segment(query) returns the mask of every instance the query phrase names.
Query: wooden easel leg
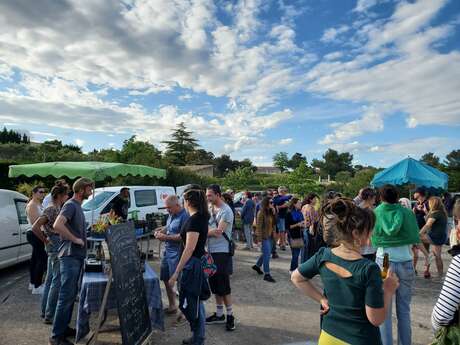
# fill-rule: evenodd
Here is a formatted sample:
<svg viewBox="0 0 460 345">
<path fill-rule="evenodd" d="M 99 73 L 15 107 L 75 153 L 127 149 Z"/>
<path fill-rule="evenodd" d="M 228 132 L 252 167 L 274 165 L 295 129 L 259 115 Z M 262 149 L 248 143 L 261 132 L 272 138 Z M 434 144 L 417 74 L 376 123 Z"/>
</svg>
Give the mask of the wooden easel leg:
<svg viewBox="0 0 460 345">
<path fill-rule="evenodd" d="M 106 316 L 106 310 L 105 312 L 108 296 L 112 281 L 112 273 L 111 269 L 108 273 L 108 279 L 104 293 L 104 294 L 100 310 L 99 311 L 98 318 L 95 331 L 94 332 L 89 338 L 86 344 L 87 345 L 94 345 L 97 343 L 97 339 L 100 328 L 105 320 Z"/>
</svg>

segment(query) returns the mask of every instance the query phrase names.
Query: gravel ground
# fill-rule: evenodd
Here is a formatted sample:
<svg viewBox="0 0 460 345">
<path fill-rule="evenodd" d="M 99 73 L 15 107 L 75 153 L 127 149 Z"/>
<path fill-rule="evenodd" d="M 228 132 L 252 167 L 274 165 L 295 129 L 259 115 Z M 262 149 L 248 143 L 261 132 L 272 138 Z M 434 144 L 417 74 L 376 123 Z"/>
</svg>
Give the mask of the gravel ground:
<svg viewBox="0 0 460 345">
<path fill-rule="evenodd" d="M 271 261 L 272 275 L 278 281 L 274 284 L 265 282 L 251 268 L 259 254 L 258 250 L 250 251 L 236 251 L 235 273 L 232 277 L 232 287 L 234 299 L 234 313 L 237 319 L 237 329 L 233 332 L 226 332 L 223 325 L 207 326 L 207 345 L 241 345 L 245 344 L 264 345 L 305 345 L 307 341 L 314 345 L 319 333 L 319 310 L 317 305 L 307 298 L 300 295 L 289 281 L 289 270 L 290 251 L 281 252 L 280 258 Z M 0 271 L 0 345 L 31 345 L 46 344 L 51 326 L 43 325 L 39 316 L 39 296 L 31 295 L 27 288 L 28 274 L 27 263 Z M 430 322 L 431 311 L 442 284 L 435 280 L 427 281 L 421 277 L 417 277 L 412 306 L 412 314 L 413 344 L 420 345 L 428 344 L 432 338 Z M 165 332 L 154 331 L 151 344 L 178 345 L 182 340 L 190 335 L 187 322 L 177 323 L 175 317 L 167 317 Z M 118 322 L 116 312 L 111 310 L 98 342 L 105 345 L 121 344 L 121 338 L 117 326 Z M 215 305 L 211 298 L 206 304 L 207 313 L 213 313 Z M 156 271 L 159 272 L 159 260 L 154 260 L 150 262 Z M 450 259 L 448 255 L 444 256 L 446 267 Z M 166 306 L 166 295 L 163 289 L 163 302 Z"/>
</svg>

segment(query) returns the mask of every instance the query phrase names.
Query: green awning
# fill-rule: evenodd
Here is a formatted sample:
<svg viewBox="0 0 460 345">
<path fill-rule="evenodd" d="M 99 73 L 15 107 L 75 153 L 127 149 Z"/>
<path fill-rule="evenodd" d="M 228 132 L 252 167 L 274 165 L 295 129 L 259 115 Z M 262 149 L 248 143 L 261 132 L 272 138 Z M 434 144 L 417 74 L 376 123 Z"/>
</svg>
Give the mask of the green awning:
<svg viewBox="0 0 460 345">
<path fill-rule="evenodd" d="M 126 175 L 139 176 L 145 176 L 166 178 L 166 170 L 142 165 L 137 165 L 118 163 L 113 163 L 90 161 L 84 162 L 51 162 L 31 164 L 15 165 L 9 166 L 9 177 L 12 178 L 22 176 L 32 177 L 37 176 L 43 177 L 52 176 L 57 178 L 66 177 L 73 179 L 80 177 L 85 177 L 90 178 L 95 181 L 102 181 L 107 177 L 128 176 Z"/>
</svg>

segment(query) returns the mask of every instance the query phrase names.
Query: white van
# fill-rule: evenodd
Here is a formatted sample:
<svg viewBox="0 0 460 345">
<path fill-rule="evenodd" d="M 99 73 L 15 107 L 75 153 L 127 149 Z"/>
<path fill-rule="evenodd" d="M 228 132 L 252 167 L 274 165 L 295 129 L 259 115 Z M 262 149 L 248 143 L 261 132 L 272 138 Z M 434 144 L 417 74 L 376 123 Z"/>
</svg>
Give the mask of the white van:
<svg viewBox="0 0 460 345">
<path fill-rule="evenodd" d="M 175 195 L 175 188 L 168 186 L 119 186 L 115 187 L 107 187 L 94 189 L 94 198 L 92 196 L 82 204 L 82 206 L 85 216 L 86 221 L 89 225 L 96 223 L 101 214 L 104 214 L 110 212 L 115 198 L 120 192 L 121 188 L 127 187 L 130 191 L 130 202 L 128 212 L 128 214 L 137 211 L 138 220 L 145 220 L 146 214 L 155 213 L 167 213 L 166 209 L 160 209 L 165 207 L 164 201 L 168 195 Z"/>
<path fill-rule="evenodd" d="M 26 232 L 31 229 L 31 224 L 28 223 L 26 212 L 26 206 L 29 198 L 17 192 L 8 190 L 0 189 L 0 269 L 30 259 L 32 251 L 32 247 L 28 242 L 26 238 Z"/>
</svg>

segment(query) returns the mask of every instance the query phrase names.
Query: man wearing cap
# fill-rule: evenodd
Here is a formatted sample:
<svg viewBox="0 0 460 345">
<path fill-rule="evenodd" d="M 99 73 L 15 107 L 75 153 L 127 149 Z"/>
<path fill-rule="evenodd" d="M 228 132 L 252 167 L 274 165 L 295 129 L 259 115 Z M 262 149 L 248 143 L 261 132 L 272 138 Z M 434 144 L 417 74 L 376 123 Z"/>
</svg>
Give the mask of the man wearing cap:
<svg viewBox="0 0 460 345">
<path fill-rule="evenodd" d="M 51 336 L 49 340 L 49 345 L 68 345 L 74 343 L 67 341 L 66 337 L 75 336 L 75 330 L 69 327 L 72 316 L 74 303 L 78 292 L 78 284 L 84 261 L 86 254 L 86 226 L 84 214 L 81 206 L 82 202 L 90 196 L 93 192 L 94 186 L 94 182 L 87 178 L 79 178 L 73 185 L 74 196 L 66 202 L 62 208 L 53 226 L 54 230 L 61 236 L 62 242 L 58 252 L 61 278 L 61 286 L 59 294 Z"/>
<path fill-rule="evenodd" d="M 169 215 L 166 225 L 161 229 L 155 232 L 155 238 L 165 243 L 165 248 L 161 264 L 160 279 L 164 282 L 168 298 L 169 306 L 165 311 L 165 314 L 172 315 L 177 313 L 176 298 L 173 285 L 172 287 L 168 282 L 175 272 L 181 255 L 181 242 L 180 231 L 188 216 L 187 212 L 181 206 L 178 197 L 174 195 L 169 195 L 165 200 L 165 205 Z"/>
</svg>

